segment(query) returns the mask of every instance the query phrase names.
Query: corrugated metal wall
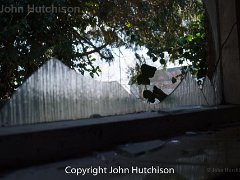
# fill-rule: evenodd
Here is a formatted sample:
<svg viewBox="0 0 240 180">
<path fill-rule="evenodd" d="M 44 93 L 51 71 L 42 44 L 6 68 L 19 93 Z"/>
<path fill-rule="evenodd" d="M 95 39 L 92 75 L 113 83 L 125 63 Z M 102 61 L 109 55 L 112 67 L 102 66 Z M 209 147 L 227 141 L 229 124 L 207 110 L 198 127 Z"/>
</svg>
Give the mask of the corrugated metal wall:
<svg viewBox="0 0 240 180">
<path fill-rule="evenodd" d="M 220 75 L 219 71 L 216 72 L 212 81 L 212 83 L 207 77 L 202 90 L 201 90 L 194 79 L 188 74 L 171 95 L 166 98 L 163 102 L 156 104 L 148 104 L 143 102 L 127 92 L 118 82 L 100 82 L 91 78 L 85 77 L 66 66 L 56 59 L 51 59 L 37 71 L 16 91 L 10 100 L 0 111 L 0 125 L 1 127 L 57 121 L 64 120 L 73 120 L 77 119 L 88 118 L 94 115 L 99 115 L 103 116 L 116 115 L 140 112 L 144 111 L 157 110 L 164 108 L 170 108 L 188 105 L 215 105 L 221 103 L 221 92 Z"/>
</svg>

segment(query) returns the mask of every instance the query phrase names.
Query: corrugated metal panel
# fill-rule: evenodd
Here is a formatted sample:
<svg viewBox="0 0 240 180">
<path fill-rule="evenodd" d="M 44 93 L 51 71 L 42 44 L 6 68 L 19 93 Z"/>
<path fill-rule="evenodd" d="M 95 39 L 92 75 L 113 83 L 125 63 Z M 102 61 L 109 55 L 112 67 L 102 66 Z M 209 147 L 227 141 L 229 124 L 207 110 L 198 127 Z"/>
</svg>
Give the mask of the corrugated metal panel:
<svg viewBox="0 0 240 180">
<path fill-rule="evenodd" d="M 104 116 L 125 114 L 153 110 L 158 110 L 162 108 L 169 108 L 188 105 L 213 105 L 221 103 L 220 82 L 219 72 L 216 74 L 213 81 L 216 85 L 214 90 L 213 84 L 207 78 L 202 91 L 198 86 L 189 73 L 171 95 L 166 98 L 163 102 L 156 104 L 148 104 L 143 102 L 127 92 L 118 82 L 100 82 L 91 78 L 85 77 L 66 66 L 56 59 L 51 59 L 37 71 L 16 91 L 8 103 L 1 109 L 0 116 L 0 126 L 8 126 L 28 124 L 48 122 L 64 120 L 71 120 L 84 118 L 88 118 L 94 115 L 99 115 Z"/>
</svg>

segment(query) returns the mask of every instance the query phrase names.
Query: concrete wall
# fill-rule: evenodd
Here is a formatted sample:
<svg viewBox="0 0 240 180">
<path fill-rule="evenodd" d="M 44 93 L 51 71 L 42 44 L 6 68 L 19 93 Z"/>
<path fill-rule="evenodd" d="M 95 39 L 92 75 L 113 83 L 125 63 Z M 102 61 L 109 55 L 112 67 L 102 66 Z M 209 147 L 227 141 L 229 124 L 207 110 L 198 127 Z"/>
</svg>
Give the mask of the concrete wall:
<svg viewBox="0 0 240 180">
<path fill-rule="evenodd" d="M 217 12 L 216 1 L 214 0 L 205 0 L 205 6 L 207 11 L 206 12 L 208 17 L 209 23 L 209 28 L 211 29 L 209 33 L 212 32 L 213 44 L 214 47 L 213 48 L 215 51 L 215 58 L 217 58 L 212 61 L 217 62 L 217 60 L 219 57 L 219 42 L 218 25 L 218 17 Z"/>
<path fill-rule="evenodd" d="M 224 0 L 220 0 L 219 3 L 220 26 L 221 42 L 222 46 L 225 45 L 222 49 L 222 61 L 223 71 L 224 93 L 226 103 L 240 104 L 240 65 L 239 52 L 238 35 L 238 31 L 236 13 L 236 7 L 235 0 L 230 0 L 226 1 Z M 226 41 L 227 37 L 229 39 Z M 224 45 L 225 41 L 227 43 Z"/>
<path fill-rule="evenodd" d="M 186 132 L 192 132 L 208 130 L 215 130 L 222 127 L 229 126 L 240 122 L 238 115 L 240 110 L 240 106 L 221 106 L 219 107 L 207 107 L 188 109 L 177 109 L 168 111 L 143 113 L 137 114 L 133 114 L 122 116 L 113 116 L 96 119 L 66 121 L 32 125 L 11 127 L 1 129 L 0 134 L 0 170 L 16 167 L 21 167 L 27 165 L 57 161 L 64 159 L 77 157 L 95 151 L 106 150 L 120 144 L 150 140 L 155 139 L 167 139 L 173 136 L 182 135 Z"/>
<path fill-rule="evenodd" d="M 212 29 L 215 47 L 216 59 L 217 61 L 220 55 L 221 60 L 223 80 L 223 92 L 225 103 L 232 104 L 240 104 L 240 74 L 239 43 L 239 39 L 238 34 L 239 24 L 237 24 L 236 2 L 237 0 L 214 0 L 208 1 L 210 0 L 205 0 L 206 8 L 209 16 L 210 22 Z"/>
</svg>

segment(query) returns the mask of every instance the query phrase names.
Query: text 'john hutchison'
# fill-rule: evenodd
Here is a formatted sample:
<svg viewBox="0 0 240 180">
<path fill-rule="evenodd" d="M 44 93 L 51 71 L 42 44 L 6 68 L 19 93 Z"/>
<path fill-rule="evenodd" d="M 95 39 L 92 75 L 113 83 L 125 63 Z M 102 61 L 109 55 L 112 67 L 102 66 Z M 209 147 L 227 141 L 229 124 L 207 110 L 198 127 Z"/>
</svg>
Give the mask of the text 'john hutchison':
<svg viewBox="0 0 240 180">
<path fill-rule="evenodd" d="M 96 176 L 100 174 L 174 174 L 174 168 L 165 168 L 157 166 L 155 168 L 154 166 L 148 167 L 141 167 L 133 166 L 129 168 L 130 167 L 122 167 L 120 166 L 116 167 L 112 167 L 112 166 L 108 168 L 99 166 L 97 167 L 90 167 L 86 168 L 80 167 L 75 167 L 67 166 L 65 169 L 65 173 L 70 174 L 80 175 L 84 176 L 89 174 L 90 175 Z"/>
</svg>

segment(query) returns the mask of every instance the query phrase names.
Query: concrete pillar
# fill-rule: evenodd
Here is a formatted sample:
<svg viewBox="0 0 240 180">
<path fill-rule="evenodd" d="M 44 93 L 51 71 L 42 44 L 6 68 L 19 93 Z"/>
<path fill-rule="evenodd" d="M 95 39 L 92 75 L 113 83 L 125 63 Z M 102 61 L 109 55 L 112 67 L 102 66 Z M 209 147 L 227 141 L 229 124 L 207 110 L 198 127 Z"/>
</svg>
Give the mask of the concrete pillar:
<svg viewBox="0 0 240 180">
<path fill-rule="evenodd" d="M 212 27 L 215 49 L 216 56 L 216 60 L 221 59 L 222 68 L 223 84 L 223 94 L 225 103 L 232 104 L 240 104 L 240 74 L 239 41 L 239 36 L 238 38 L 239 32 L 239 24 L 237 24 L 236 0 L 214 0 L 208 1 L 210 0 L 205 0 L 206 8 L 208 13 L 210 24 Z"/>
</svg>

